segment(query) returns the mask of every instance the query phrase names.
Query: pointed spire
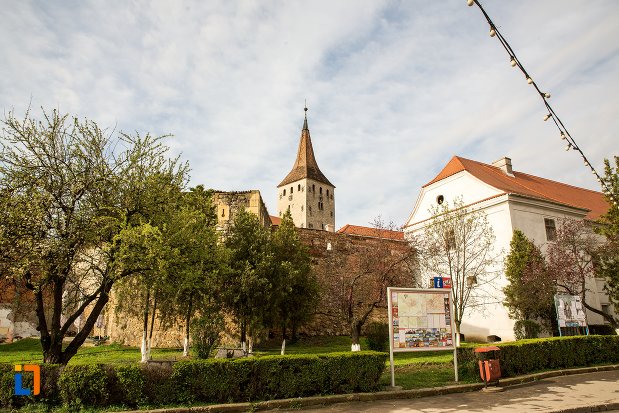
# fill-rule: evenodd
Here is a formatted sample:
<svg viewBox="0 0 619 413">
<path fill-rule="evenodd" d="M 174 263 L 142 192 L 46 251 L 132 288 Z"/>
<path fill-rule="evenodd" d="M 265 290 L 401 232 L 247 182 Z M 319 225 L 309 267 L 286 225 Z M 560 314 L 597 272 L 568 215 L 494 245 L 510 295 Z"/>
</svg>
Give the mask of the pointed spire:
<svg viewBox="0 0 619 413">
<path fill-rule="evenodd" d="M 305 105 L 304 109 L 305 113 L 305 117 L 304 121 L 303 128 L 302 130 L 306 130 L 309 131 L 308 127 L 307 116 L 307 112 L 308 110 L 306 102 L 305 101 Z"/>
<path fill-rule="evenodd" d="M 292 169 L 290 172 L 278 186 L 279 187 L 301 179 L 307 178 L 333 186 L 320 170 L 317 164 L 314 153 L 309 130 L 307 120 L 307 105 L 304 106 L 305 116 L 302 130 L 296 159 Z"/>
</svg>

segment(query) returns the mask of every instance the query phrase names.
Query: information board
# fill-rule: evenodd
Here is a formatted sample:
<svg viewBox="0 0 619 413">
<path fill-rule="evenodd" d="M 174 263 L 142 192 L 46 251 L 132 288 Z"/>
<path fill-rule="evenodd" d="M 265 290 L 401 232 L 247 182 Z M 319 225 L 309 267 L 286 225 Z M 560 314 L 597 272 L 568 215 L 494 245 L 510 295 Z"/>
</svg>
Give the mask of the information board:
<svg viewBox="0 0 619 413">
<path fill-rule="evenodd" d="M 444 288 L 418 289 L 389 287 L 387 291 L 388 299 L 388 312 L 390 331 L 389 337 L 390 341 L 390 356 L 392 375 L 392 386 L 394 386 L 394 367 L 393 352 L 454 350 L 455 381 L 458 381 L 457 374 L 457 364 L 454 328 L 452 313 L 451 290 Z"/>
<path fill-rule="evenodd" d="M 453 333 L 451 315 L 451 292 L 442 288 L 425 290 L 413 289 L 404 290 L 400 289 L 392 289 L 390 293 L 391 343 L 393 351 L 413 351 L 446 350 L 454 348 Z"/>
</svg>

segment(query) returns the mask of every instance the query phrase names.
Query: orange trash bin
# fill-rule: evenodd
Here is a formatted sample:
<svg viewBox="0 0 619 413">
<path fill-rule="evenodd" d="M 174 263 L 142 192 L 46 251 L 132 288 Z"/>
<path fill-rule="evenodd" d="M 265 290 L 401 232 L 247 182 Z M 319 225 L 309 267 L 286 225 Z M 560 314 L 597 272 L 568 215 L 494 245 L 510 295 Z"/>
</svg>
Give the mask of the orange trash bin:
<svg viewBox="0 0 619 413">
<path fill-rule="evenodd" d="M 492 346 L 476 348 L 475 351 L 479 359 L 479 367 L 481 379 L 484 381 L 486 388 L 489 383 L 498 382 L 501 377 L 500 363 L 498 353 L 501 349 L 493 345 Z"/>
</svg>

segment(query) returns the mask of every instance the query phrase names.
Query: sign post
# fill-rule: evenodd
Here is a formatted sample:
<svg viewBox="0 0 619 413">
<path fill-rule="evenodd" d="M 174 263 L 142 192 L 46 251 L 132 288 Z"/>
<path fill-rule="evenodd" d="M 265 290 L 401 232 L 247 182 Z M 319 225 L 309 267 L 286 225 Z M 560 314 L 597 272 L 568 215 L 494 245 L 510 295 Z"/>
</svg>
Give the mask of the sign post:
<svg viewBox="0 0 619 413">
<path fill-rule="evenodd" d="M 455 381 L 458 382 L 457 348 L 454 335 L 455 331 L 452 313 L 452 304 L 451 289 L 443 288 L 445 283 L 443 278 L 437 276 L 434 280 L 435 285 L 440 281 L 441 288 L 423 289 L 387 287 L 389 328 L 391 379 L 391 385 L 395 388 L 394 352 L 427 351 L 440 351 L 453 350 L 454 356 L 454 371 Z"/>
</svg>

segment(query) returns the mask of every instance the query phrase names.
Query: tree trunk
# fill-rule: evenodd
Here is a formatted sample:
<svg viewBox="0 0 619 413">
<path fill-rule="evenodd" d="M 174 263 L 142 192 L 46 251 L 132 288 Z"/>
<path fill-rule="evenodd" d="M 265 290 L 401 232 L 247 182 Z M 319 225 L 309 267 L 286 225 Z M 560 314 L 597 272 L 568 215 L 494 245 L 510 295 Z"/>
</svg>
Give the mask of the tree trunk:
<svg viewBox="0 0 619 413">
<path fill-rule="evenodd" d="M 156 313 L 157 303 L 157 296 L 155 293 L 153 300 L 153 307 L 150 324 L 150 329 L 148 339 L 147 356 L 149 360 L 151 356 L 152 344 L 152 340 L 154 325 Z"/>
<path fill-rule="evenodd" d="M 190 325 L 192 309 L 192 297 L 190 296 L 188 307 L 188 310 L 186 314 L 185 321 L 186 326 L 185 333 L 183 348 L 183 356 L 186 357 L 189 355 L 189 349 L 190 329 Z"/>
<path fill-rule="evenodd" d="M 454 342 L 457 348 L 458 347 L 460 346 L 460 334 L 461 322 L 457 321 L 455 321 L 455 333 Z"/>
<path fill-rule="evenodd" d="M 150 289 L 148 289 L 146 293 L 144 309 L 143 324 L 143 334 L 141 346 L 141 362 L 148 362 L 147 341 L 149 316 L 150 296 Z"/>
<path fill-rule="evenodd" d="M 282 325 L 282 344 L 281 348 L 280 355 L 285 355 L 286 337 L 287 330 L 285 325 L 286 324 Z"/>
<path fill-rule="evenodd" d="M 354 321 L 351 329 L 352 341 L 351 351 L 359 351 L 361 350 L 359 341 L 360 341 L 362 323 L 358 321 Z"/>
<path fill-rule="evenodd" d="M 247 339 L 246 328 L 246 324 L 245 320 L 241 320 L 240 327 L 241 331 L 241 335 L 240 339 L 241 343 L 241 348 L 244 350 L 242 351 L 246 351 L 246 343 Z"/>
</svg>

